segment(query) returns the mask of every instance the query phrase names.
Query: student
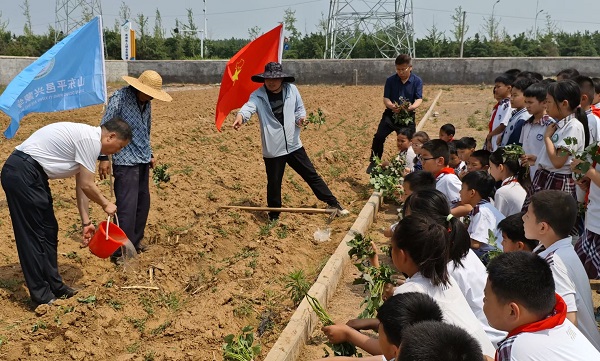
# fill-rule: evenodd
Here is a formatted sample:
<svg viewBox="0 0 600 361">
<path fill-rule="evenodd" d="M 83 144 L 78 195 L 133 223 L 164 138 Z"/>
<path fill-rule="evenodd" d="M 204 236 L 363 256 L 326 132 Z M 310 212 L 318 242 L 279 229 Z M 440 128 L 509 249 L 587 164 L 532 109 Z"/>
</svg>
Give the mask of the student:
<svg viewBox="0 0 600 361">
<path fill-rule="evenodd" d="M 454 138 L 455 134 L 455 128 L 453 124 L 447 123 L 440 127 L 439 134 L 439 139 L 443 140 L 447 142 L 451 142 Z"/>
<path fill-rule="evenodd" d="M 580 75 L 572 79 L 580 86 L 581 96 L 580 105 L 587 115 L 589 136 L 589 144 L 594 144 L 600 141 L 600 131 L 599 126 L 600 118 L 593 113 L 591 108 L 593 104 L 595 93 L 595 88 L 592 79 L 586 76 Z"/>
<path fill-rule="evenodd" d="M 522 158 L 522 163 L 538 157 L 537 156 L 544 147 L 544 136 L 547 124 L 552 120 L 546 113 L 547 84 L 539 83 L 530 85 L 524 92 L 525 102 L 527 112 L 531 114 L 530 118 L 524 123 L 519 143 L 521 143 L 525 154 Z M 537 167 L 537 161 L 530 162 L 529 168 L 530 179 L 533 180 Z"/>
<path fill-rule="evenodd" d="M 503 73 L 513 78 L 514 79 L 516 79 L 517 76 L 523 72 L 519 69 L 517 68 L 514 68 L 507 70 Z"/>
<path fill-rule="evenodd" d="M 412 146 L 413 150 L 417 156 L 420 155 L 422 146 L 427 142 L 431 139 L 430 138 L 426 132 L 422 131 L 417 131 L 419 132 L 414 133 L 412 140 Z M 421 163 L 418 159 L 418 157 L 416 157 L 413 163 L 414 163 L 414 170 L 422 170 L 423 168 Z"/>
<path fill-rule="evenodd" d="M 538 163 L 538 167 L 523 207 L 525 212 L 531 196 L 540 190 L 547 189 L 561 190 L 570 194 L 576 199 L 576 193 L 575 184 L 570 167 L 573 156 L 571 152 L 576 153 L 581 152 L 589 143 L 588 121 L 584 111 L 579 106 L 581 98 L 581 94 L 578 84 L 571 80 L 565 80 L 554 83 L 548 85 L 547 108 L 548 114 L 557 121 L 547 126 L 544 136 L 545 147 L 537 157 L 529 159 Z M 564 138 L 575 138 L 581 141 L 574 145 L 567 145 Z"/>
<path fill-rule="evenodd" d="M 467 173 L 470 172 L 482 170 L 486 172 L 489 168 L 489 161 L 490 151 L 483 149 L 475 151 L 471 154 L 467 163 Z"/>
<path fill-rule="evenodd" d="M 586 338 L 566 317 L 567 312 L 565 303 L 561 297 L 556 295 L 552 273 L 548 264 L 534 254 L 525 252 L 513 252 L 502 254 L 491 260 L 488 269 L 488 279 L 485 290 L 484 310 L 493 327 L 509 332 L 508 337 L 500 343 L 496 355 L 496 361 L 511 361 L 515 360 L 538 361 L 559 360 L 563 361 L 578 360 L 600 360 L 600 354 Z"/>
<path fill-rule="evenodd" d="M 511 144 L 517 144 L 522 145 L 519 143 L 522 127 L 526 120 L 531 116 L 526 109 L 525 104 L 524 91 L 535 82 L 532 80 L 525 77 L 514 82 L 511 91 L 511 105 L 513 109 L 512 114 L 504 131 L 499 139 L 499 146 L 505 146 Z"/>
<path fill-rule="evenodd" d="M 596 77 L 593 77 L 592 80 L 594 84 L 595 93 L 592 108 L 593 110 L 597 110 L 600 109 L 600 78 Z M 600 116 L 596 111 L 595 114 Z"/>
<path fill-rule="evenodd" d="M 494 206 L 506 217 L 520 212 L 522 208 L 527 193 L 525 189 L 529 187 L 530 183 L 530 178 L 528 172 L 528 166 L 521 164 L 520 155 L 506 152 L 506 147 L 501 147 L 491 154 L 489 158 L 489 172 L 494 179 L 501 182 L 501 186 L 496 191 L 494 198 Z"/>
<path fill-rule="evenodd" d="M 571 238 L 569 234 L 575 223 L 577 212 L 577 202 L 570 194 L 555 190 L 544 190 L 534 194 L 527 212 L 523 217 L 525 236 L 530 239 L 537 239 L 541 244 L 533 251 L 547 261 L 550 266 L 556 287 L 556 292 L 563 298 L 566 305 L 567 318 L 577 327 L 596 348 L 600 350 L 600 337 L 595 318 L 590 285 L 584 268 L 573 247 Z"/>
<path fill-rule="evenodd" d="M 461 179 L 467 172 L 467 164 L 471 154 L 474 152 L 477 146 L 477 143 L 475 139 L 471 137 L 464 137 L 459 140 L 455 142 L 455 145 L 457 150 L 457 154 L 461 161 L 465 166 L 458 175 Z"/>
<path fill-rule="evenodd" d="M 400 221 L 392 238 L 392 260 L 397 269 L 409 277 L 405 283 L 395 289 L 394 294 L 402 294 L 408 292 L 419 292 L 427 294 L 433 298 L 442 309 L 444 320 L 449 323 L 463 328 L 479 342 L 485 356 L 493 357 L 495 350 L 479 322 L 475 316 L 454 280 L 449 276 L 447 268 L 448 259 L 449 239 L 446 228 L 429 217 L 419 214 L 411 214 Z"/>
<path fill-rule="evenodd" d="M 410 172 L 414 171 L 414 163 L 416 156 L 411 143 L 414 132 L 411 128 L 401 128 L 397 133 L 397 146 L 399 153 L 398 157 L 403 157 L 406 161 L 406 167 Z"/>
<path fill-rule="evenodd" d="M 448 141 L 448 145 L 450 154 L 449 163 L 449 167 L 453 168 L 457 176 L 462 173 L 466 173 L 466 163 L 459 158 L 456 146 L 457 141 L 453 140 L 449 142 Z"/>
<path fill-rule="evenodd" d="M 471 205 L 474 209 L 469 213 L 470 221 L 468 230 L 471 240 L 471 247 L 478 256 L 484 263 L 487 263 L 488 253 L 496 248 L 502 249 L 500 242 L 502 234 L 497 227 L 498 223 L 506 217 L 501 213 L 491 204 L 489 199 L 494 190 L 495 182 L 492 176 L 487 171 L 475 171 L 467 174 L 462 180 L 462 185 L 460 195 L 462 203 Z M 489 230 L 494 234 L 496 241 L 496 246 L 490 244 L 489 235 Z"/>
<path fill-rule="evenodd" d="M 505 130 L 512 113 L 510 98 L 514 78 L 507 74 L 499 75 L 495 80 L 495 86 L 494 88 L 495 96 L 500 99 L 496 113 L 491 125 L 490 132 L 486 137 L 486 145 L 488 150 L 493 151 L 498 148 L 498 138 Z"/>
<path fill-rule="evenodd" d="M 556 77 L 556 81 L 558 81 L 572 79 L 580 75 L 579 71 L 577 69 L 571 68 L 567 68 L 560 71 L 559 72 Z"/>
<path fill-rule="evenodd" d="M 533 80 L 542 81 L 543 79 L 543 75 L 537 72 L 527 71 L 522 71 L 517 75 L 515 80 L 519 80 L 520 79 L 525 78 Z"/>
<path fill-rule="evenodd" d="M 526 238 L 524 234 L 523 217 L 522 213 L 517 213 L 507 217 L 498 223 L 498 228 L 502 234 L 502 243 L 503 252 L 510 252 L 521 251 L 532 252 L 538 245 L 538 241 Z"/>
<path fill-rule="evenodd" d="M 482 361 L 482 350 L 476 339 L 460 327 L 439 322 L 431 321 L 425 321 L 414 324 L 406 330 L 406 335 L 400 344 L 397 361 L 431 361 L 435 360 L 454 361 Z"/>
</svg>

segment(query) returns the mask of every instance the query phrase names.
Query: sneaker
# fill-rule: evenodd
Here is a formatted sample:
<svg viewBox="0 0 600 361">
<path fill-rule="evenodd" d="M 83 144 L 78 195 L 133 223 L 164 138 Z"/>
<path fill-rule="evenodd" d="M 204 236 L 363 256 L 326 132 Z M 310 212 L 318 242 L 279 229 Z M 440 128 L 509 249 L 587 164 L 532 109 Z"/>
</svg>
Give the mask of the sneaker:
<svg viewBox="0 0 600 361">
<path fill-rule="evenodd" d="M 61 292 L 55 293 L 58 298 L 68 299 L 76 295 L 79 291 L 80 290 L 75 289 L 65 285 L 65 288 L 60 291 Z"/>
<path fill-rule="evenodd" d="M 336 215 L 342 217 L 344 217 L 350 215 L 350 212 L 346 209 L 342 207 L 339 203 L 334 204 L 336 205 L 329 205 L 328 209 L 335 209 L 337 210 Z"/>
<path fill-rule="evenodd" d="M 374 163 L 376 162 L 371 161 L 369 165 L 366 170 L 367 175 L 368 174 L 372 174 L 371 173 L 376 164 Z"/>
<path fill-rule="evenodd" d="M 120 255 L 119 256 L 111 255 L 110 257 L 110 261 L 117 266 L 122 266 L 124 263 L 124 257 Z"/>
<path fill-rule="evenodd" d="M 137 253 L 140 254 L 147 251 L 148 250 L 148 246 L 146 244 L 140 243 L 136 248 Z"/>
</svg>

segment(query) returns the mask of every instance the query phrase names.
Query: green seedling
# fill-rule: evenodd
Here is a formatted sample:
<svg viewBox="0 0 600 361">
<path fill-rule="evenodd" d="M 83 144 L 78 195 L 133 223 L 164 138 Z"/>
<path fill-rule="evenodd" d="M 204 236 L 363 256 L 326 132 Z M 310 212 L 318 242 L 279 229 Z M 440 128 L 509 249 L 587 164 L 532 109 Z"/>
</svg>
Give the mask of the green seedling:
<svg viewBox="0 0 600 361">
<path fill-rule="evenodd" d="M 375 256 L 375 251 L 372 246 L 371 242 L 372 242 L 371 238 L 363 235 L 359 233 L 355 233 L 354 238 L 346 243 L 350 248 L 348 254 L 351 258 L 355 257 L 357 260 L 361 261 L 365 258 L 369 258 Z"/>
<path fill-rule="evenodd" d="M 170 181 L 170 176 L 167 170 L 169 168 L 168 164 L 157 165 L 153 170 L 153 173 L 152 177 L 153 181 L 156 186 L 160 186 L 161 183 L 166 183 Z"/>
<path fill-rule="evenodd" d="M 306 279 L 305 275 L 304 270 L 300 269 L 292 272 L 285 276 L 286 282 L 285 287 L 294 305 L 294 306 L 298 306 L 310 288 L 310 283 Z"/>
<path fill-rule="evenodd" d="M 225 336 L 224 341 L 225 342 L 222 347 L 223 353 L 223 359 L 226 361 L 253 361 L 255 357 L 259 355 L 262 347 L 258 344 L 254 345 L 254 333 L 252 332 L 253 328 L 251 326 L 247 326 L 242 329 L 242 333 L 236 337 L 235 335 L 231 334 Z"/>
<path fill-rule="evenodd" d="M 364 285 L 365 298 L 360 305 L 365 305 L 365 307 L 358 317 L 361 318 L 374 318 L 377 310 L 383 303 L 383 293 L 385 288 L 385 284 L 389 283 L 393 283 L 392 276 L 394 272 L 389 265 L 382 265 L 379 267 L 366 266 L 362 263 L 354 264 L 362 274 L 354 280 L 353 284 L 356 285 L 360 284 Z"/>
</svg>

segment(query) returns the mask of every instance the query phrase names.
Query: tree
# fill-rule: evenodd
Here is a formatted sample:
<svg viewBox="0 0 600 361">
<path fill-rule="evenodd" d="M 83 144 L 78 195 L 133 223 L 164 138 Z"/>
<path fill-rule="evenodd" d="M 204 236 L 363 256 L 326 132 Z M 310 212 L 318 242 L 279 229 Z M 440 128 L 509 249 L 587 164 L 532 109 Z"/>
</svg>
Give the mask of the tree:
<svg viewBox="0 0 600 361">
<path fill-rule="evenodd" d="M 164 40 L 165 35 L 165 31 L 162 25 L 162 20 L 160 12 L 158 8 L 156 10 L 155 17 L 155 21 L 154 28 L 153 32 L 154 38 Z"/>
<path fill-rule="evenodd" d="M 453 28 L 452 32 L 455 41 L 460 42 L 464 30 L 465 40 L 467 34 L 469 30 L 469 25 L 465 24 L 463 29 L 463 10 L 462 6 L 458 6 L 460 7 L 455 8 L 455 13 L 451 17 L 453 24 Z"/>
<path fill-rule="evenodd" d="M 487 40 L 492 41 L 499 41 L 500 37 L 499 27 L 500 23 L 500 22 L 499 18 L 492 16 L 491 16 L 487 18 L 484 18 L 484 24 L 482 25 L 482 29 L 486 36 Z"/>
<path fill-rule="evenodd" d="M 28 0 L 24 0 L 23 6 L 22 4 L 21 6 L 22 11 L 23 9 L 23 14 L 25 17 L 24 32 L 25 36 L 29 37 L 33 36 L 30 9 L 29 2 Z"/>
<path fill-rule="evenodd" d="M 295 16 L 295 11 L 290 8 L 289 8 L 284 11 L 284 17 L 283 22 L 284 20 L 285 29 L 289 34 L 290 41 L 291 40 L 298 40 L 301 38 L 301 34 L 296 27 L 295 24 L 297 20 Z"/>
<path fill-rule="evenodd" d="M 433 26 L 427 30 L 427 35 L 424 40 L 428 48 L 424 51 L 421 49 L 419 49 L 419 54 L 426 54 L 430 57 L 440 57 L 442 52 L 442 44 L 445 40 L 444 32 L 440 32 L 437 28 L 435 22 L 431 25 Z"/>
<path fill-rule="evenodd" d="M 131 11 L 129 7 L 125 2 L 126 1 L 122 1 L 119 11 L 119 20 L 115 19 L 115 32 L 120 33 L 120 29 L 121 25 L 125 23 L 126 21 L 130 19 L 131 13 Z"/>
<path fill-rule="evenodd" d="M 147 59 L 147 43 L 148 37 L 147 28 L 148 18 L 143 13 L 139 13 L 136 18 L 135 22 L 137 23 L 138 27 L 139 36 L 139 40 L 136 45 L 136 59 Z"/>
<path fill-rule="evenodd" d="M 0 33 L 2 33 L 6 32 L 6 30 L 9 24 L 9 20 L 7 19 L 6 21 L 2 20 L 2 13 L 0 10 Z"/>
<path fill-rule="evenodd" d="M 262 31 L 260 27 L 256 26 L 253 27 L 248 29 L 249 37 L 250 35 L 250 40 L 254 40 L 259 37 L 262 33 Z"/>
</svg>

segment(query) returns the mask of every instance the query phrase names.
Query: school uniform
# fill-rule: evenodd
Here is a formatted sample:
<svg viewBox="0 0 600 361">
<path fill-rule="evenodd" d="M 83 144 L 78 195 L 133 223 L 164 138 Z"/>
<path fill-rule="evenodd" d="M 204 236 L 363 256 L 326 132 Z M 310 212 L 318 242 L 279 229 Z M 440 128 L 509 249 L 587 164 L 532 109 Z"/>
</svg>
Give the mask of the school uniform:
<svg viewBox="0 0 600 361">
<path fill-rule="evenodd" d="M 451 168 L 445 167 L 446 172 L 442 172 L 437 175 L 436 180 L 436 189 L 441 192 L 445 195 L 448 202 L 448 204 L 451 209 L 457 206 L 460 202 L 460 190 L 462 186 L 461 180 L 454 174 L 454 170 Z"/>
<path fill-rule="evenodd" d="M 409 168 L 411 172 L 415 170 L 415 163 L 414 163 L 416 156 L 416 154 L 413 149 L 412 146 L 408 146 L 410 147 L 406 150 L 399 153 L 398 157 L 404 157 L 406 161 L 406 168 Z"/>
<path fill-rule="evenodd" d="M 576 251 L 583 265 L 589 279 L 600 279 L 600 187 L 595 183 L 591 181 L 588 198 L 587 209 L 585 217 L 585 229 L 575 246 Z M 600 164 L 595 164 L 596 171 L 600 172 Z"/>
<path fill-rule="evenodd" d="M 470 236 L 470 238 L 481 243 L 480 248 L 474 251 L 476 255 L 483 259 L 489 251 L 493 250 L 496 248 L 502 250 L 501 239 L 502 241 L 502 235 L 497 226 L 499 222 L 503 220 L 506 217 L 499 211 L 487 200 L 481 200 L 473 209 L 469 214 L 470 222 L 467 230 Z M 491 230 L 496 238 L 496 247 L 489 244 L 489 231 Z"/>
<path fill-rule="evenodd" d="M 515 214 L 520 213 L 527 193 L 526 191 L 517 180 L 516 176 L 511 176 L 502 181 L 501 186 L 496 192 L 494 198 L 494 205 L 498 211 L 499 211 L 506 217 Z"/>
<path fill-rule="evenodd" d="M 507 124 L 506 128 L 502 134 L 501 146 L 505 146 L 511 144 L 520 144 L 520 137 L 524 123 L 531 117 L 531 114 L 527 112 L 526 108 L 522 108 L 520 109 L 514 109 L 511 114 L 512 114 Z"/>
<path fill-rule="evenodd" d="M 544 136 L 547 124 L 553 119 L 550 116 L 544 115 L 539 122 L 535 122 L 532 115 L 524 124 L 521 132 L 521 136 L 519 141 L 522 145 L 525 154 L 532 154 L 537 156 L 545 148 L 544 141 Z M 534 178 L 538 163 L 537 159 L 534 165 L 530 165 L 530 175 L 532 181 Z"/>
<path fill-rule="evenodd" d="M 508 126 L 509 121 L 512 115 L 512 110 L 510 102 L 510 98 L 504 98 L 499 102 L 495 117 L 492 124 L 492 130 L 496 129 L 496 128 L 502 124 Z M 497 141 L 498 137 L 503 136 L 500 134 L 492 137 L 491 141 L 492 143 L 492 148 L 490 151 L 492 152 L 498 149 Z"/>
<path fill-rule="evenodd" d="M 444 321 L 462 328 L 478 341 L 482 349 L 484 355 L 492 357 L 495 353 L 495 349 L 483 329 L 480 323 L 469 306 L 465 298 L 461 292 L 454 279 L 450 276 L 450 281 L 448 286 L 434 286 L 429 279 L 417 272 L 402 285 L 395 289 L 394 295 L 411 292 L 417 292 L 426 294 L 432 297 L 442 310 Z"/>
<path fill-rule="evenodd" d="M 567 237 L 554 243 L 544 250 L 539 252 L 539 256 L 543 258 L 547 261 L 551 268 L 555 284 L 557 294 L 561 296 L 565 303 L 567 308 L 567 312 L 577 312 L 577 327 L 581 332 L 596 349 L 600 351 L 600 335 L 595 318 L 591 290 L 588 278 L 584 268 L 572 244 L 572 237 Z M 539 245 L 534 251 L 534 253 L 542 249 Z"/>
<path fill-rule="evenodd" d="M 599 126 L 600 118 L 593 113 L 591 108 L 585 111 L 588 121 L 588 126 L 589 130 L 590 138 L 589 144 L 593 144 L 598 142 L 599 140 L 600 142 L 600 131 Z"/>
<path fill-rule="evenodd" d="M 461 161 L 458 166 L 454 168 L 455 172 L 455 175 L 460 176 L 461 172 L 466 171 L 467 167 L 466 163 L 463 161 Z"/>
</svg>

